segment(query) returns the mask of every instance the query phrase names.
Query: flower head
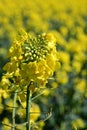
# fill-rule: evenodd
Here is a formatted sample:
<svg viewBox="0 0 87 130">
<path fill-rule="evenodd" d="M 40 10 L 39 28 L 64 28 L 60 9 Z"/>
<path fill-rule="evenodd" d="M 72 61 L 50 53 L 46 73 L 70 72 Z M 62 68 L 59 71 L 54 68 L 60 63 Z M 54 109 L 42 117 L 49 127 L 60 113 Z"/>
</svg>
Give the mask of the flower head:
<svg viewBox="0 0 87 130">
<path fill-rule="evenodd" d="M 31 36 L 25 32 L 24 34 L 23 30 L 20 38 L 18 36 L 18 39 L 14 42 L 9 50 L 8 56 L 10 59 L 10 60 L 4 67 L 4 69 L 8 72 L 13 74 L 14 80 L 20 79 L 19 83 L 27 85 L 31 81 L 35 82 L 39 85 L 45 86 L 46 83 L 48 78 L 53 75 L 53 73 L 55 69 L 57 57 L 57 55 L 55 43 L 55 39 L 53 35 L 51 34 L 44 34 L 36 36 L 37 37 Z"/>
</svg>

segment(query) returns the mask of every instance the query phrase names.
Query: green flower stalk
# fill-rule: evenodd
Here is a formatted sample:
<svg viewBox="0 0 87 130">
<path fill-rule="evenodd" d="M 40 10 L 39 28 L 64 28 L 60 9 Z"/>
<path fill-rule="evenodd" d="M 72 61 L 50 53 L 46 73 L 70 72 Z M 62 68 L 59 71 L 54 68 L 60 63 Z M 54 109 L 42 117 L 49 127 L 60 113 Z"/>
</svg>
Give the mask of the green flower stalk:
<svg viewBox="0 0 87 130">
<path fill-rule="evenodd" d="M 15 91 L 14 96 L 13 108 L 12 117 L 12 129 L 10 130 L 15 130 L 15 121 L 16 109 L 16 105 L 15 107 L 16 103 L 17 93 L 17 91 Z"/>
<path fill-rule="evenodd" d="M 30 122 L 30 111 L 31 101 L 31 97 L 29 88 L 31 84 L 31 82 L 27 87 L 27 92 L 26 105 L 26 123 L 27 121 L 26 126 L 26 130 L 30 130 L 31 129 Z"/>
</svg>

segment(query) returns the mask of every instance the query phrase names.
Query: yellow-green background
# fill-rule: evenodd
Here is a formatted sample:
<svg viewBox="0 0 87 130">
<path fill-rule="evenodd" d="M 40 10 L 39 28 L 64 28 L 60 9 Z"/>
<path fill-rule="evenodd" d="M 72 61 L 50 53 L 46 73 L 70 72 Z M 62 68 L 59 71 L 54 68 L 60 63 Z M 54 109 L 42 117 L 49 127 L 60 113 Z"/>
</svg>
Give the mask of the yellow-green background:
<svg viewBox="0 0 87 130">
<path fill-rule="evenodd" d="M 45 94 L 37 99 L 35 102 L 40 106 L 41 111 L 48 111 L 52 106 L 53 112 L 52 117 L 44 123 L 44 127 L 42 128 L 43 124 L 39 126 L 38 130 L 66 130 L 87 130 L 87 50 L 87 0 L 43 0 L 45 1 L 39 0 L 0 0 L 0 79 L 2 78 L 3 72 L 2 68 L 7 61 L 6 55 L 9 48 L 12 42 L 17 35 L 17 31 L 21 28 L 30 33 L 36 34 L 40 34 L 45 32 L 48 33 L 50 32 L 53 33 L 57 40 L 57 49 L 59 53 L 61 66 L 59 70 L 56 69 L 54 75 L 54 79 L 50 79 L 47 85 L 47 89 Z M 12 97 L 3 93 L 0 87 L 0 123 L 4 120 L 11 122 L 11 111 L 5 109 L 4 105 L 8 103 L 9 105 L 12 101 Z M 18 114 L 17 116 L 17 123 L 24 121 Z M 43 112 L 40 117 L 41 119 L 45 118 Z M 2 125 L 0 126 L 0 130 L 4 130 L 1 127 Z M 10 129 L 8 126 L 4 129 Z M 55 88 L 49 90 L 48 88 Z M 20 128 L 23 129 L 25 128 Z"/>
</svg>

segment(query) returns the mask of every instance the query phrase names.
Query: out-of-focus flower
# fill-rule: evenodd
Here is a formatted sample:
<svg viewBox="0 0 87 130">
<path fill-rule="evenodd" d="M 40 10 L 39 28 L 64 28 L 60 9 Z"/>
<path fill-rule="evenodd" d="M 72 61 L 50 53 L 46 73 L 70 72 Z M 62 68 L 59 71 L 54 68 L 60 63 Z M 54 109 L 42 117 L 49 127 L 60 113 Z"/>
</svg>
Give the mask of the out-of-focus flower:
<svg viewBox="0 0 87 130">
<path fill-rule="evenodd" d="M 79 79 L 77 78 L 74 82 L 76 83 L 75 88 L 75 90 L 81 93 L 85 93 L 86 91 L 86 80 L 84 79 Z"/>
<path fill-rule="evenodd" d="M 31 124 L 35 122 L 37 120 L 41 113 L 40 109 L 38 105 L 34 103 L 31 103 L 30 114 L 30 120 Z M 17 110 L 17 112 L 20 117 L 20 118 L 24 118 L 26 115 L 26 114 L 25 110 L 20 108 Z M 26 108 L 26 102 L 21 102 L 21 103 L 24 109 L 25 108 Z"/>
<path fill-rule="evenodd" d="M 72 122 L 72 125 L 73 127 L 78 129 L 79 128 L 84 128 L 85 126 L 85 125 L 84 121 L 80 118 L 77 119 Z"/>
<path fill-rule="evenodd" d="M 61 51 L 59 51 L 60 61 L 64 64 L 69 64 L 70 62 L 70 56 L 67 52 Z"/>
<path fill-rule="evenodd" d="M 34 103 L 31 104 L 30 112 L 30 116 L 31 122 L 36 121 L 40 115 L 41 114 L 40 109 L 38 105 Z"/>
<path fill-rule="evenodd" d="M 68 81 L 68 76 L 66 72 L 67 71 L 62 71 L 64 70 L 60 71 L 62 70 L 58 71 L 56 75 L 56 80 L 57 78 L 58 83 L 62 84 L 66 84 Z"/>
<path fill-rule="evenodd" d="M 1 89 L 0 90 L 0 98 L 2 97 L 6 99 L 7 97 L 8 99 L 9 95 L 5 90 Z M 2 99 L 0 99 L 0 100 L 1 100 Z"/>
<path fill-rule="evenodd" d="M 3 129 L 6 130 L 4 129 L 9 130 L 11 129 L 11 124 L 9 119 L 8 118 L 4 118 L 3 121 Z"/>
</svg>

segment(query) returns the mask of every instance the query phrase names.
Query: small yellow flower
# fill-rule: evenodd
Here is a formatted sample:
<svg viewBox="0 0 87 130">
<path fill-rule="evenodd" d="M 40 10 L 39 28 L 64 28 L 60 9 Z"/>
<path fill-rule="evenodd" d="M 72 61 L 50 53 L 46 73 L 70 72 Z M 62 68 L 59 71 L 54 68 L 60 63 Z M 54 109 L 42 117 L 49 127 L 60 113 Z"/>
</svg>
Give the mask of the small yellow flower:
<svg viewBox="0 0 87 130">
<path fill-rule="evenodd" d="M 8 126 L 11 126 L 11 124 L 9 119 L 5 117 L 3 120 L 3 122 L 4 124 L 7 124 L 7 125 L 3 125 L 3 128 L 4 130 L 10 130 L 12 128 L 8 127 Z M 7 125 L 9 125 L 7 126 Z"/>
<path fill-rule="evenodd" d="M 31 120 L 30 121 L 32 122 L 37 120 L 40 115 L 41 114 L 40 109 L 38 105 L 34 103 L 31 104 L 30 113 L 30 118 Z"/>
<path fill-rule="evenodd" d="M 85 93 L 86 91 L 86 80 L 85 79 L 81 79 L 77 78 L 75 81 L 76 85 L 75 86 L 75 90 L 81 93 Z"/>
<path fill-rule="evenodd" d="M 84 128 L 85 126 L 85 125 L 84 121 L 80 118 L 77 119 L 73 121 L 72 122 L 73 127 L 78 128 L 76 129 L 80 128 Z"/>
<path fill-rule="evenodd" d="M 3 76 L 1 81 L 1 85 L 5 90 L 9 88 L 7 87 L 11 84 L 10 83 L 9 79 L 5 76 Z"/>
</svg>

